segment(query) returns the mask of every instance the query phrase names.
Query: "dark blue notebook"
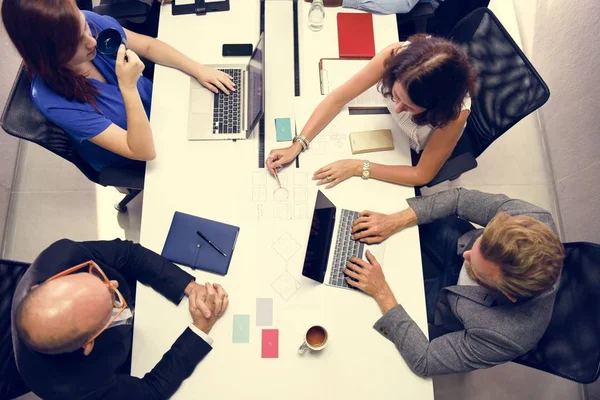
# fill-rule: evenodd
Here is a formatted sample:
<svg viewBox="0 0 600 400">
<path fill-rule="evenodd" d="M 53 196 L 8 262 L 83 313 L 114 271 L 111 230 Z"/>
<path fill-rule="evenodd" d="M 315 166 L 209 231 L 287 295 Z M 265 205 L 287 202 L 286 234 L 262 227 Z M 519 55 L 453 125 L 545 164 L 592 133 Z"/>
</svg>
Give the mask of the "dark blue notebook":
<svg viewBox="0 0 600 400">
<path fill-rule="evenodd" d="M 163 257 L 175 263 L 198 269 L 223 275 L 227 274 L 239 232 L 240 228 L 238 227 L 214 221 L 179 212 L 175 212 L 162 253 Z M 226 258 L 214 248 L 210 244 L 197 234 L 197 230 L 203 234 L 228 256 Z"/>
</svg>

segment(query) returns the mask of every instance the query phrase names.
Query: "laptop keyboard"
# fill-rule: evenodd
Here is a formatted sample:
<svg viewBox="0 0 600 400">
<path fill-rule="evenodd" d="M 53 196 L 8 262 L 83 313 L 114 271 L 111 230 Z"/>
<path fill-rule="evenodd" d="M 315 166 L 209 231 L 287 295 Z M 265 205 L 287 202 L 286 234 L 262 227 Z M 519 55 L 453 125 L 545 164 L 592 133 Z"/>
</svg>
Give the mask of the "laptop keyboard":
<svg viewBox="0 0 600 400">
<path fill-rule="evenodd" d="M 340 223 L 335 247 L 332 267 L 329 284 L 333 286 L 348 288 L 354 288 L 347 283 L 343 271 L 349 258 L 353 256 L 357 257 L 361 257 L 363 252 L 364 243 L 352 240 L 352 224 L 359 216 L 358 212 L 342 209 L 340 216 Z"/>
<path fill-rule="evenodd" d="M 214 103 L 213 126 L 213 134 L 236 134 L 241 132 L 241 100 L 240 98 L 242 89 L 241 82 L 242 69 L 219 69 L 233 77 L 233 81 L 237 90 L 227 95 L 221 92 L 215 95 Z"/>
</svg>

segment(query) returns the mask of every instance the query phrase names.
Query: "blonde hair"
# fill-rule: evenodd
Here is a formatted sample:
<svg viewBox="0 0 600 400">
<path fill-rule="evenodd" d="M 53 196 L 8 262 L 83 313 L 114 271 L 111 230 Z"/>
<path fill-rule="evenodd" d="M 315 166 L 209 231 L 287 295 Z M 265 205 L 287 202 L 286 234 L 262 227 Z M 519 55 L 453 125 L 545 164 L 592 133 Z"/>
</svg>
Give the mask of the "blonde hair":
<svg viewBox="0 0 600 400">
<path fill-rule="evenodd" d="M 505 213 L 499 213 L 492 220 L 485 229 L 480 242 L 480 250 L 483 257 L 487 260 L 499 265 L 501 273 L 496 283 L 496 288 L 506 294 L 516 297 L 532 297 L 546 291 L 554 285 L 560 275 L 564 257 L 564 248 L 559 239 L 547 225 L 531 217 L 525 216 L 511 216 Z"/>
</svg>

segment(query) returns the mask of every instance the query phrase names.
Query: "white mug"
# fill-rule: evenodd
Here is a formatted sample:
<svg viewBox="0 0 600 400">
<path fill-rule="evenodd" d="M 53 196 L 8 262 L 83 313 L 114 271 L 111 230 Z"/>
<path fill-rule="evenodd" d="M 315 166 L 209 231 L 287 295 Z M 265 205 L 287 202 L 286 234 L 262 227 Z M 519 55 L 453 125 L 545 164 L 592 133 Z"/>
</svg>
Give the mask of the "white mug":
<svg viewBox="0 0 600 400">
<path fill-rule="evenodd" d="M 328 335 L 327 330 L 323 327 L 319 325 L 315 325 L 310 327 L 305 334 L 304 342 L 298 349 L 299 354 L 303 354 L 306 350 L 308 348 L 314 351 L 319 351 L 325 348 L 328 341 Z"/>
</svg>

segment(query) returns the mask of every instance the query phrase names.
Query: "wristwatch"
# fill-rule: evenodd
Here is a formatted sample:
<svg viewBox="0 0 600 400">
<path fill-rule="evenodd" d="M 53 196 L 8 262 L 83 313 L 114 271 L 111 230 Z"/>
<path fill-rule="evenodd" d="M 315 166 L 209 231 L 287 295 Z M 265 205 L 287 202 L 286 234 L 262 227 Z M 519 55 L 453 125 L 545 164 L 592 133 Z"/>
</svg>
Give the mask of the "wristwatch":
<svg viewBox="0 0 600 400">
<path fill-rule="evenodd" d="M 370 176 L 370 163 L 368 160 L 364 160 L 363 165 L 362 174 L 362 178 L 364 179 L 368 179 Z"/>
</svg>

